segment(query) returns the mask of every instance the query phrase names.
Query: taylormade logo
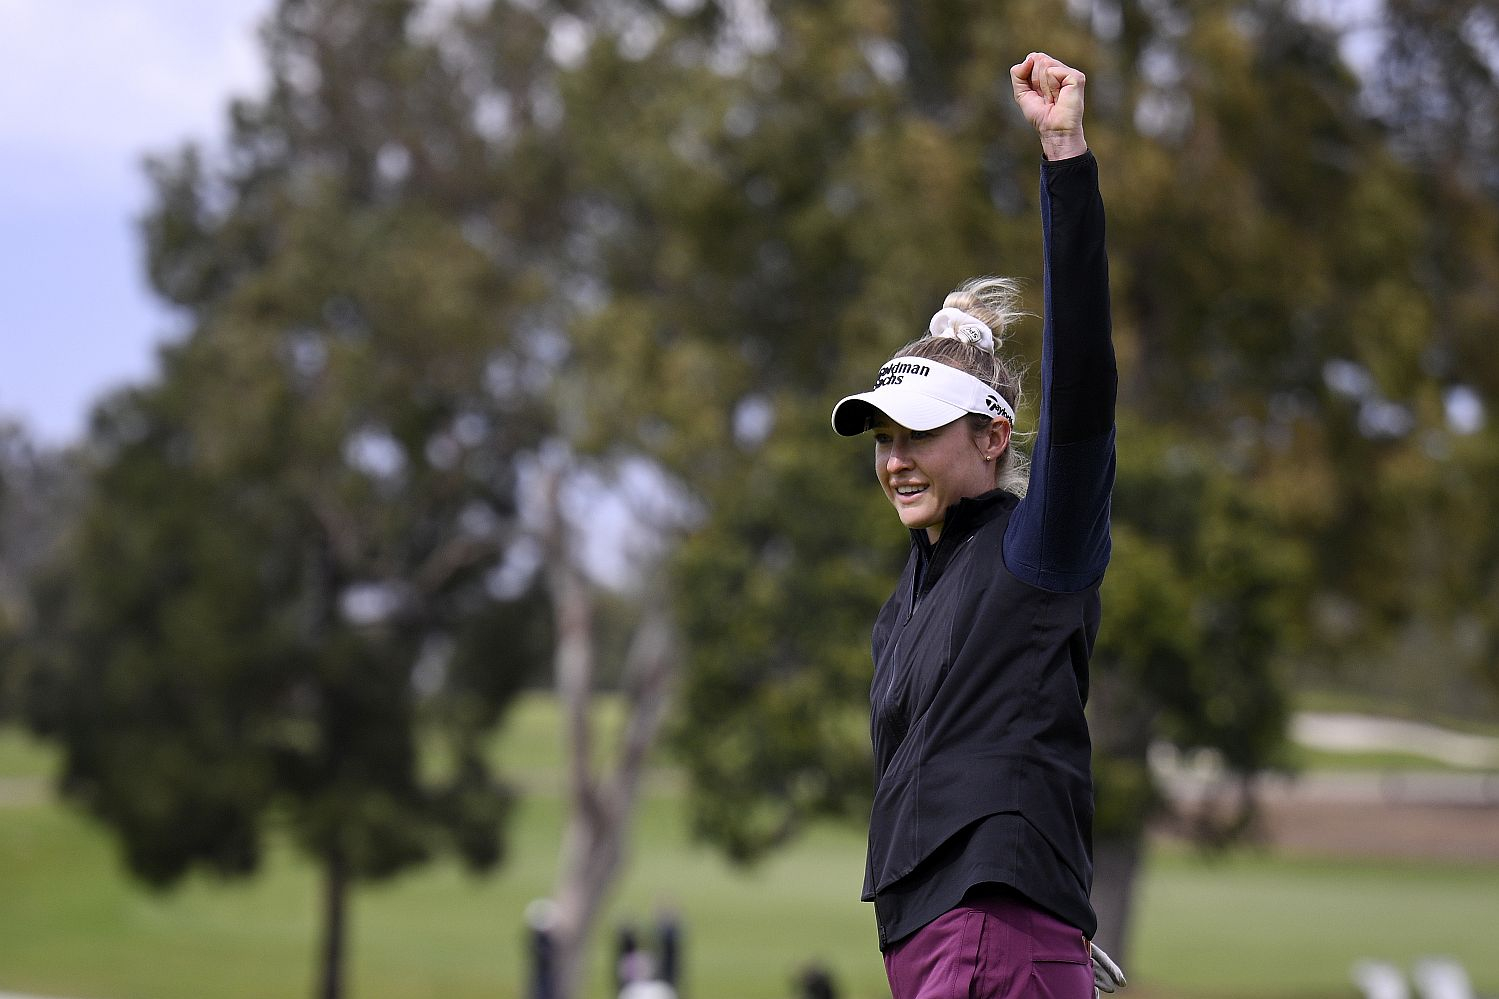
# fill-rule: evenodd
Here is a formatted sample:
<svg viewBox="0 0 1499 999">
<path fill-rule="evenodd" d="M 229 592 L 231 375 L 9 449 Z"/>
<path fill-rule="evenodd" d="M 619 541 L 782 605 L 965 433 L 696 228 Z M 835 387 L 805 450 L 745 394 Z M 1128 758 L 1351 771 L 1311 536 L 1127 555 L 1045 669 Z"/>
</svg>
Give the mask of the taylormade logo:
<svg viewBox="0 0 1499 999">
<path fill-rule="evenodd" d="M 873 387 L 877 389 L 889 384 L 901 384 L 905 375 L 930 376 L 930 366 L 904 361 L 896 361 L 884 365 L 879 371 L 877 379 Z"/>
</svg>

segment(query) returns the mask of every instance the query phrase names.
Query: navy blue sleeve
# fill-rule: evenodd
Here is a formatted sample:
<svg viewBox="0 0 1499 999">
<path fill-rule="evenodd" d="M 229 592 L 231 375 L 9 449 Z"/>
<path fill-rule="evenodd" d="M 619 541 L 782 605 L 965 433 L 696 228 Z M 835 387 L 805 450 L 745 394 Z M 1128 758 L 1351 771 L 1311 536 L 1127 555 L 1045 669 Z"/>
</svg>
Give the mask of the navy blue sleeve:
<svg viewBox="0 0 1499 999">
<path fill-rule="evenodd" d="M 1110 555 L 1110 499 L 1115 473 L 1115 411 L 1117 372 L 1112 341 L 1103 203 L 1098 189 L 1096 160 L 1089 152 L 1066 160 L 1043 163 L 1041 189 L 1044 265 L 1044 309 L 1041 404 L 1027 494 L 1012 516 L 1005 538 L 1005 565 L 1013 575 L 1036 586 L 1055 591 L 1077 591 L 1094 584 L 1104 572 Z"/>
</svg>

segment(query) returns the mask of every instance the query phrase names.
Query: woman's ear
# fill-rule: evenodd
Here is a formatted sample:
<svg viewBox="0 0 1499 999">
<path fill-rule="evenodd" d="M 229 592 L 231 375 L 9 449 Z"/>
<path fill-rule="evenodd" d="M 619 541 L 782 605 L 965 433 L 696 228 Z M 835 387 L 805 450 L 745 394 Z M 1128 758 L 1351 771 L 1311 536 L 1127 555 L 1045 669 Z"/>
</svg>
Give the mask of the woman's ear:
<svg viewBox="0 0 1499 999">
<path fill-rule="evenodd" d="M 1011 436 L 1011 425 L 1008 420 L 1001 417 L 996 417 L 990 423 L 984 432 L 981 441 L 981 448 L 984 452 L 986 461 L 998 460 L 1007 447 Z"/>
</svg>

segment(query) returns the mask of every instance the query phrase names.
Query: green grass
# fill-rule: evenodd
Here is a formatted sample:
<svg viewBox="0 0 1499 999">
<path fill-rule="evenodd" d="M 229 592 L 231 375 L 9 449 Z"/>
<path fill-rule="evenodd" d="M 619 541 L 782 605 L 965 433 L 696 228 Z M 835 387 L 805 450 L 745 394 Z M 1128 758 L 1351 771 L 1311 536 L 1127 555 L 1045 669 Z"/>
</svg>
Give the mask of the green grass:
<svg viewBox="0 0 1499 999">
<path fill-rule="evenodd" d="M 176 891 L 158 896 L 122 878 L 108 837 L 88 820 L 54 804 L 5 807 L 0 819 L 0 989 L 104 999 L 299 996 L 309 991 L 316 932 L 317 873 L 284 848 L 271 856 L 262 875 L 250 882 L 223 883 L 197 876 Z M 867 910 L 856 899 L 862 856 L 858 834 L 848 830 L 816 831 L 802 844 L 749 874 L 732 870 L 707 850 L 687 843 L 678 797 L 657 795 L 643 809 L 635 834 L 637 861 L 619 889 L 607 927 L 623 919 L 648 922 L 660 904 L 679 910 L 685 928 L 690 994 L 730 999 L 790 995 L 790 979 L 801 963 L 816 957 L 831 963 L 850 996 L 877 996 L 883 979 Z M 449 862 L 357 892 L 351 908 L 350 995 L 361 997 L 519 997 L 522 993 L 522 910 L 551 886 L 561 826 L 561 805 L 553 796 L 532 796 L 515 816 L 510 862 L 491 878 L 473 878 Z M 605 995 L 606 970 L 601 949 L 589 977 L 593 996 Z"/>
<path fill-rule="evenodd" d="M 0 804 L 0 989 L 95 999 L 166 999 L 304 996 L 310 993 L 317 931 L 317 873 L 284 845 L 271 853 L 261 877 L 231 884 L 196 876 L 174 892 L 156 895 L 123 878 L 108 834 L 76 812 L 44 798 Z M 1488 866 L 1291 860 L 1244 852 L 1214 863 L 1185 850 L 1156 850 L 1141 882 L 1130 999 L 1347 999 L 1350 962 L 1370 955 L 1408 964 L 1426 953 L 1450 954 L 1464 961 L 1481 991 L 1499 994 L 1499 957 L 1489 931 L 1499 923 L 1499 868 Z M 687 999 L 770 999 L 792 995 L 791 976 L 814 958 L 831 965 L 846 999 L 879 999 L 887 995 L 868 908 L 857 901 L 863 855 L 861 831 L 820 828 L 752 872 L 738 871 L 688 839 L 677 782 L 653 780 L 634 834 L 634 861 L 603 924 L 607 931 L 623 920 L 648 922 L 659 905 L 680 911 L 686 935 Z M 524 982 L 522 910 L 552 884 L 562 823 L 554 714 L 546 701 L 533 698 L 515 711 L 495 755 L 521 774 L 527 792 L 512 826 L 508 864 L 489 878 L 473 878 L 448 861 L 357 892 L 351 905 L 350 999 L 522 999 Z M 0 732 L 0 776 L 31 783 L 52 768 L 53 755 L 12 733 Z M 606 996 L 605 940 L 601 940 L 587 978 L 590 998 Z"/>
<path fill-rule="evenodd" d="M 1310 749 L 1299 746 L 1292 746 L 1290 760 L 1298 772 L 1316 771 L 1401 773 L 1418 772 L 1477 773 L 1492 773 L 1492 768 L 1480 766 L 1464 766 L 1420 754 L 1385 751 L 1342 752 Z"/>
<path fill-rule="evenodd" d="M 57 757 L 51 748 L 35 739 L 23 730 L 10 726 L 0 726 L 0 779 L 11 778 L 38 778 L 50 775 Z"/>
<path fill-rule="evenodd" d="M 1499 869 L 1492 865 L 1282 859 L 1245 852 L 1213 862 L 1181 851 L 1157 851 L 1142 881 L 1132 978 L 1143 985 L 1158 985 L 1164 994 L 1201 997 L 1328 997 L 1352 994 L 1346 972 L 1356 959 L 1375 957 L 1408 967 L 1427 954 L 1453 956 L 1464 962 L 1481 994 L 1499 991 L 1499 959 L 1493 944 L 1493 927 L 1499 924 Z"/>
</svg>

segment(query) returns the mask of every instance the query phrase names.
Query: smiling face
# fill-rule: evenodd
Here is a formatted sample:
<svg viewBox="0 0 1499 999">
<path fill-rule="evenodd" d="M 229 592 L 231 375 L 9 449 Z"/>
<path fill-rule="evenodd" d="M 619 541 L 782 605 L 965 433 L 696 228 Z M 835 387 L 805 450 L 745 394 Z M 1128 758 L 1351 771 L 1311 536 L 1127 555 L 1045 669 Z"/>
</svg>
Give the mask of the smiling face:
<svg viewBox="0 0 1499 999">
<path fill-rule="evenodd" d="M 996 487 L 996 461 L 1008 444 L 1010 425 L 1003 419 L 992 420 L 982 430 L 975 430 L 966 416 L 929 431 L 914 431 L 895 423 L 879 413 L 869 426 L 875 440 L 875 470 L 884 491 L 906 527 L 913 529 L 926 528 L 930 540 L 936 542 L 948 507 L 964 498 L 977 496 Z"/>
</svg>

